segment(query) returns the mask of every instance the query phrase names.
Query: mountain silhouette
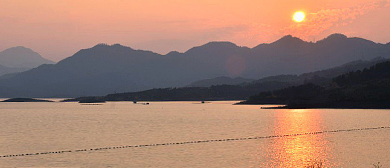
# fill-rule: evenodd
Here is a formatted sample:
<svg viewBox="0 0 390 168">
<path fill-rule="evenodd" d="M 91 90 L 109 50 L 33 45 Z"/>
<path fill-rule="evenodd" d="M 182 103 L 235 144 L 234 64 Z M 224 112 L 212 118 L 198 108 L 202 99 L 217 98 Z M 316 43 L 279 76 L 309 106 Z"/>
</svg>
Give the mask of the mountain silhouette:
<svg viewBox="0 0 390 168">
<path fill-rule="evenodd" d="M 54 64 L 54 62 L 46 59 L 44 58 L 39 54 L 28 48 L 26 48 L 22 46 L 20 46 L 11 48 L 5 50 L 0 53 L 0 64 L 7 67 L 16 68 L 34 68 L 39 66 L 43 64 Z"/>
<path fill-rule="evenodd" d="M 358 70 L 365 71 L 372 66 L 384 62 L 389 61 L 389 59 L 378 58 L 368 61 L 355 61 L 336 67 L 325 70 L 307 73 L 299 75 L 284 75 L 272 76 L 257 80 L 252 82 L 248 82 L 248 79 L 242 78 L 219 77 L 215 78 L 198 81 L 189 86 L 174 88 L 158 88 L 135 92 L 130 92 L 110 94 L 103 96 L 89 96 L 63 100 L 63 102 L 67 102 L 94 103 L 110 101 L 209 101 L 232 100 L 240 100 L 247 99 L 257 93 L 267 92 L 307 84 L 319 84 L 318 87 L 329 87 L 333 85 L 332 79 L 337 76 Z M 238 83 L 244 81 L 244 83 Z"/>
<path fill-rule="evenodd" d="M 241 104 L 286 104 L 287 106 L 282 108 L 302 109 L 307 108 L 335 108 L 370 109 L 390 109 L 390 61 L 385 62 L 382 62 L 368 68 L 343 74 L 333 78 L 332 84 L 325 87 L 316 85 L 311 83 L 297 86 L 294 86 L 283 89 L 259 93 L 259 94 L 252 96 L 246 101 Z"/>
<path fill-rule="evenodd" d="M 220 76 L 222 77 L 219 77 L 208 79 L 198 81 L 194 82 L 187 86 L 188 87 L 209 87 L 215 85 L 236 85 L 251 82 L 254 80 L 252 79 L 248 79 L 240 77 L 232 78 L 224 76 Z"/>
<path fill-rule="evenodd" d="M 113 45 L 100 44 L 88 49 L 84 49 L 54 65 L 43 65 L 37 68 L 5 78 L 0 78 L 0 96 L 5 97 L 71 97 L 101 95 L 118 92 L 131 92 L 154 88 L 169 87 L 180 87 L 199 80 L 215 78 L 219 76 L 240 77 L 255 79 L 273 75 L 288 74 L 298 74 L 326 69 L 357 60 L 370 60 L 377 57 L 390 58 L 390 44 L 378 44 L 371 41 L 359 38 L 349 38 L 340 34 L 335 34 L 315 43 L 307 42 L 295 37 L 286 36 L 273 43 L 259 45 L 253 48 L 241 47 L 229 42 L 211 42 L 201 46 L 195 47 L 183 53 L 177 52 L 171 52 L 165 55 L 158 54 L 150 51 L 137 50 L 117 44 Z"/>
<path fill-rule="evenodd" d="M 29 69 L 37 67 L 43 64 L 51 64 L 55 63 L 51 61 L 43 58 L 42 56 L 28 48 L 27 48 L 20 46 L 19 47 L 15 47 L 7 49 L 1 52 L 0 53 L 0 76 L 7 74 L 21 72 L 29 70 Z"/>
<path fill-rule="evenodd" d="M 1 65 L 0 66 L 0 76 L 7 74 L 15 73 L 18 72 L 26 71 L 29 69 L 27 68 L 12 68 Z"/>
<path fill-rule="evenodd" d="M 273 76 L 270 76 L 256 80 L 253 81 L 245 84 L 246 85 L 248 85 L 269 82 L 284 82 L 289 83 L 292 85 L 300 85 L 306 83 L 311 83 L 316 84 L 322 86 L 331 84 L 333 78 L 340 75 L 353 71 L 362 70 L 366 68 L 368 68 L 378 63 L 389 61 L 390 59 L 385 59 L 381 57 L 379 57 L 374 59 L 365 61 L 364 60 L 360 60 L 354 61 L 335 67 L 323 70 L 312 72 L 305 73 L 298 75 L 291 75 L 286 74 Z"/>
</svg>

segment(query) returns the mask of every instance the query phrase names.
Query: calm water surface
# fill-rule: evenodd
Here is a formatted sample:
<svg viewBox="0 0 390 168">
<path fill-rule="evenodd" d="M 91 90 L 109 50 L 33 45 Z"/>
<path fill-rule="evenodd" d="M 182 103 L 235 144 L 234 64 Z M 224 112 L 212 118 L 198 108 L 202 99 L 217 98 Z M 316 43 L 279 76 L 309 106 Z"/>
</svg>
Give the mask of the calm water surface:
<svg viewBox="0 0 390 168">
<path fill-rule="evenodd" d="M 138 145 L 162 143 L 249 137 L 292 134 L 329 130 L 333 130 L 390 126 L 390 110 L 276 110 L 260 109 L 261 106 L 233 106 L 233 102 L 214 102 L 203 104 L 196 102 L 153 102 L 149 105 L 134 104 L 130 102 L 110 102 L 103 105 L 91 106 L 74 103 L 0 103 L 0 155 L 16 154 L 97 148 L 127 145 Z M 0 167 L 159 167 L 163 168 L 170 167 L 218 168 L 225 167 L 306 167 L 316 162 L 321 162 L 324 167 L 373 167 L 372 164 L 379 162 L 385 167 L 390 167 L 390 129 L 380 129 L 378 130 L 368 130 L 273 138 L 267 138 L 252 140 L 217 142 L 119 149 L 18 157 L 0 158 Z"/>
</svg>

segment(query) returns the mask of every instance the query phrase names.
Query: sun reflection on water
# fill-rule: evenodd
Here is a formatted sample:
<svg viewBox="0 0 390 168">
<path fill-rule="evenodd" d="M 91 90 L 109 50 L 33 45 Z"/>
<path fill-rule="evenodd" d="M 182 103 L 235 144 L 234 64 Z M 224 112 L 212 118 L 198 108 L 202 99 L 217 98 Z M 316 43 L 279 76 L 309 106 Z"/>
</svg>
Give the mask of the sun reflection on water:
<svg viewBox="0 0 390 168">
<path fill-rule="evenodd" d="M 322 166 L 328 167 L 330 155 L 330 151 L 329 142 L 326 140 L 325 135 L 305 135 L 303 136 L 295 136 L 272 139 L 267 151 L 267 156 L 269 161 L 265 167 L 307 167 L 311 165 L 322 164 Z M 281 110 L 275 111 L 275 120 L 274 135 L 281 135 L 298 133 L 313 132 L 323 130 L 322 119 L 319 112 L 320 111 L 304 109 L 305 110 Z"/>
</svg>

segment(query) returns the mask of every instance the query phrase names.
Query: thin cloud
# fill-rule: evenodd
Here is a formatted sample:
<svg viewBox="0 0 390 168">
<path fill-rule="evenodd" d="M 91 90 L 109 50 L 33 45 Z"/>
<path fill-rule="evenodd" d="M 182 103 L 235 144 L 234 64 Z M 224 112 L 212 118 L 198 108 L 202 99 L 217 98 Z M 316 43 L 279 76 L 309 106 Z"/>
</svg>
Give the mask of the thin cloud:
<svg viewBox="0 0 390 168">
<path fill-rule="evenodd" d="M 280 29 L 280 34 L 290 34 L 306 39 L 317 36 L 318 35 L 334 26 L 339 25 L 346 25 L 352 22 L 360 16 L 372 11 L 380 8 L 389 7 L 390 3 L 390 0 L 381 0 L 383 1 L 378 1 L 349 8 L 331 9 L 322 10 L 315 13 L 308 14 L 306 21 L 302 23 L 296 24 L 295 23 L 287 27 Z"/>
<path fill-rule="evenodd" d="M 248 46 L 253 46 L 263 42 L 271 42 L 283 36 L 288 34 L 299 37 L 307 41 L 313 40 L 324 32 L 336 26 L 347 26 L 359 17 L 377 9 L 389 7 L 390 5 L 390 0 L 382 0 L 347 8 L 326 9 L 313 13 L 308 14 L 305 22 L 299 23 L 293 23 L 286 27 L 278 29 L 274 25 L 251 22 L 252 23 L 237 23 L 234 25 L 229 25 L 229 23 L 225 21 L 213 21 L 203 22 L 202 33 L 211 39 L 216 40 L 225 40 L 232 41 Z"/>
</svg>

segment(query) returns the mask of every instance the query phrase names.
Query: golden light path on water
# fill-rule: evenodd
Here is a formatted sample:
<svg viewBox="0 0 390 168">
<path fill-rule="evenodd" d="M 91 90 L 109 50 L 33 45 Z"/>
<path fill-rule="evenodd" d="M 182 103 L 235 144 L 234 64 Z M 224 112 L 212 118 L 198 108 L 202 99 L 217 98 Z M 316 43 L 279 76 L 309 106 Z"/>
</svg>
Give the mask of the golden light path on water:
<svg viewBox="0 0 390 168">
<path fill-rule="evenodd" d="M 266 167 L 304 167 L 317 164 L 328 164 L 329 156 L 331 149 L 328 142 L 323 134 L 316 134 L 318 135 L 297 136 L 273 139 L 272 145 L 270 145 L 267 152 L 270 162 L 267 163 Z M 283 134 L 281 135 L 307 132 L 314 132 L 320 130 L 324 130 L 322 124 L 322 119 L 317 110 L 312 109 L 308 110 L 288 110 L 288 112 L 275 112 L 275 125 L 279 125 L 274 130 L 275 134 Z"/>
<path fill-rule="evenodd" d="M 371 130 L 388 129 L 389 127 L 378 127 L 354 129 L 334 130 L 328 130 L 326 131 L 320 110 L 306 109 L 308 110 L 275 110 L 272 117 L 274 120 L 274 125 L 278 125 L 270 132 L 274 135 L 265 136 L 219 139 L 199 140 L 179 142 L 133 145 L 116 146 L 85 149 L 79 149 L 58 151 L 31 153 L 4 155 L 0 155 L 0 158 L 27 157 L 32 156 L 71 153 L 87 153 L 99 151 L 114 150 L 129 148 L 147 148 L 161 146 L 165 146 L 208 143 L 243 141 L 264 139 L 263 143 L 269 143 L 268 148 L 266 148 L 265 155 L 267 158 L 267 162 L 261 163 L 262 167 L 311 167 L 309 166 L 318 167 L 324 166 L 329 167 L 338 167 L 337 163 L 333 161 L 333 152 L 332 147 L 329 142 L 325 137 L 330 133 Z"/>
<path fill-rule="evenodd" d="M 134 104 L 130 102 L 113 102 L 98 106 L 83 106 L 77 103 L 8 103 L 0 104 L 0 129 L 0 167 L 162 167 L 192 167 L 196 168 L 211 167 L 306 167 L 317 162 L 322 163 L 324 167 L 369 167 L 378 162 L 385 167 L 390 164 L 389 155 L 390 110 L 340 110 L 330 109 L 308 110 L 262 109 L 258 106 L 232 106 L 233 102 L 212 102 L 203 104 L 199 102 L 153 102 L 148 106 Z"/>
</svg>

